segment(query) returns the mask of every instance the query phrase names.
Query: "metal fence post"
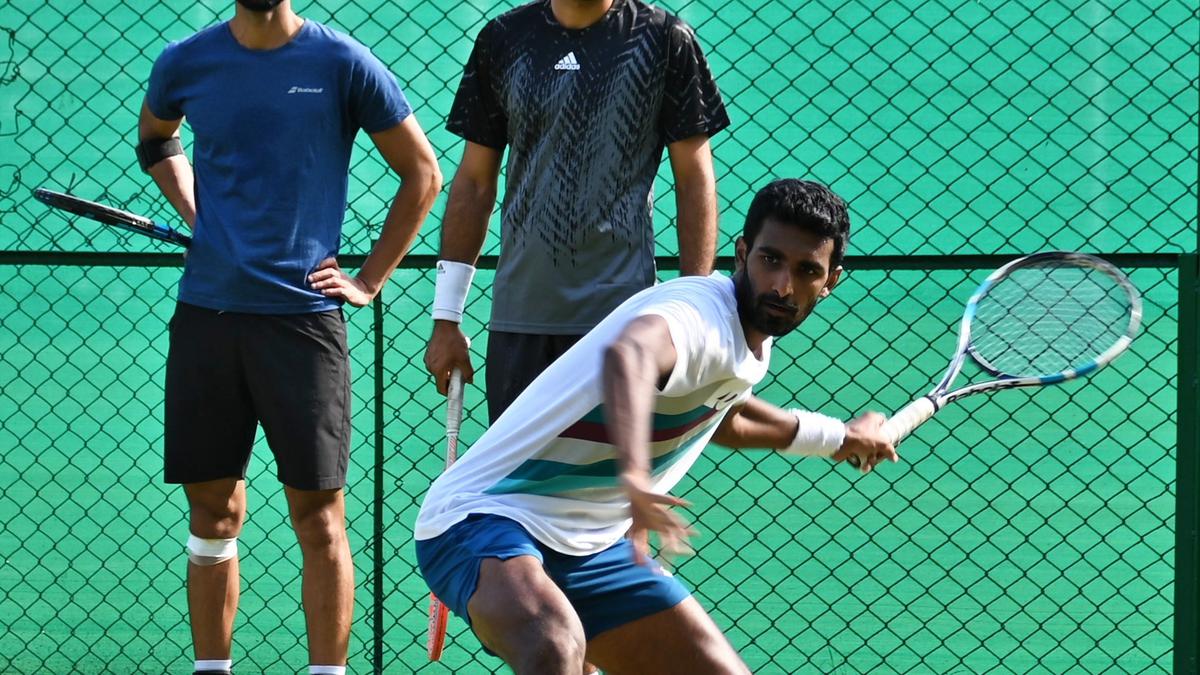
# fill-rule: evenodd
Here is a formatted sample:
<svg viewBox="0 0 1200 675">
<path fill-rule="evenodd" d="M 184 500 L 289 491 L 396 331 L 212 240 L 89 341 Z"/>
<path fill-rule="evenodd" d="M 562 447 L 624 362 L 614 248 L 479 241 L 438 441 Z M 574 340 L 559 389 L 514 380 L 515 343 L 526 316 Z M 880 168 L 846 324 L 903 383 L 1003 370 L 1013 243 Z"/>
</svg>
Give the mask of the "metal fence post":
<svg viewBox="0 0 1200 675">
<path fill-rule="evenodd" d="M 1182 254 L 1179 259 L 1179 321 L 1178 424 L 1176 500 L 1175 593 L 1175 618 L 1174 631 L 1175 653 L 1174 672 L 1178 675 L 1197 673 L 1197 636 L 1200 632 L 1200 596 L 1197 577 L 1200 572 L 1200 442 L 1200 372 L 1198 366 L 1200 347 L 1197 306 L 1200 302 L 1200 281 L 1198 277 L 1198 254 Z"/>
<path fill-rule="evenodd" d="M 373 498 L 374 538 L 372 550 L 373 560 L 373 654 L 372 661 L 374 674 L 383 673 L 383 595 L 383 547 L 384 529 L 383 524 L 384 492 L 383 488 L 384 472 L 384 368 L 383 364 L 384 354 L 384 295 L 382 289 L 372 304 L 373 318 L 372 334 L 374 342 L 374 444 L 375 455 L 373 467 L 374 494 Z"/>
</svg>

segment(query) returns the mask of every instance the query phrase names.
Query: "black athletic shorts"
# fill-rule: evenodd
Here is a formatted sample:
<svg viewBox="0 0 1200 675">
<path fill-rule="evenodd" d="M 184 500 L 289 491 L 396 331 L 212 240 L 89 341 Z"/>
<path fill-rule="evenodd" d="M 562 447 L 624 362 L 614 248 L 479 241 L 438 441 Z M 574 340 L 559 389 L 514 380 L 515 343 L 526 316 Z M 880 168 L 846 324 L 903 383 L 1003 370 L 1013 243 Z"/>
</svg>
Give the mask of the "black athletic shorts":
<svg viewBox="0 0 1200 675">
<path fill-rule="evenodd" d="M 350 383 L 346 331 L 341 310 L 293 315 L 270 315 L 221 312 L 179 302 L 169 325 L 170 340 L 165 384 L 165 480 L 169 483 L 191 483 L 226 478 L 244 478 L 258 422 L 262 427 L 277 464 L 279 480 L 287 486 L 311 491 L 344 487 L 348 463 L 350 432 Z"/>
<path fill-rule="evenodd" d="M 555 335 L 514 333 L 491 331 L 487 348 L 486 363 L 486 396 L 488 405 L 489 423 L 494 423 L 528 385 L 552 363 L 578 341 L 583 335 Z"/>
</svg>

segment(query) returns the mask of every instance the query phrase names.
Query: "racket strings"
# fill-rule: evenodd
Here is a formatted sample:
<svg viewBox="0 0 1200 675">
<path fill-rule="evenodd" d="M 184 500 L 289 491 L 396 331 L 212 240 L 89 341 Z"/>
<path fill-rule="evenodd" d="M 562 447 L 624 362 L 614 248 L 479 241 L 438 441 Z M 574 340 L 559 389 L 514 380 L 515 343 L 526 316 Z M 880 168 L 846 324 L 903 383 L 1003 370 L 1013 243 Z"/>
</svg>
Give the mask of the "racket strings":
<svg viewBox="0 0 1200 675">
<path fill-rule="evenodd" d="M 978 357 L 994 370 L 1007 375 L 1024 376 L 1053 374 L 1084 364 L 1108 349 L 1125 333 L 1129 320 L 1131 306 L 1128 294 L 1117 281 L 1101 270 L 1057 261 L 1051 264 L 1017 269 L 996 283 L 979 302 L 971 328 L 972 343 Z"/>
</svg>

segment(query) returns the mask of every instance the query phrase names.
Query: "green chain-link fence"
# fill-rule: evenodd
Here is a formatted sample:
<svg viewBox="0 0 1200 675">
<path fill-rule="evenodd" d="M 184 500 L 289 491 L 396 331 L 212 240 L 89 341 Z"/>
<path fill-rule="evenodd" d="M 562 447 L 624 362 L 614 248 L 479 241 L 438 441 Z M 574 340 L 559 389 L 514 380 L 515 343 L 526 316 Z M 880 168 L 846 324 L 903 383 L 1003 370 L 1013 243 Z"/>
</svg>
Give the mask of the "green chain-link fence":
<svg viewBox="0 0 1200 675">
<path fill-rule="evenodd" d="M 868 408 L 892 411 L 929 386 L 943 366 L 962 301 L 999 255 L 1060 247 L 1115 254 L 1146 297 L 1146 328 L 1129 353 L 1089 381 L 1031 393 L 1016 390 L 947 410 L 903 446 L 905 462 L 862 479 L 821 462 L 711 450 L 679 488 L 703 537 L 677 568 L 756 672 L 1162 672 L 1196 657 L 1195 268 L 1196 239 L 1199 11 L 1190 2 L 737 2 L 662 2 L 698 28 L 734 125 L 714 139 L 722 212 L 721 254 L 729 254 L 751 193 L 773 175 L 815 176 L 848 197 L 856 229 L 848 279 L 800 332 L 780 342 L 762 396 L 846 416 Z M 33 186 L 55 187 L 170 220 L 170 210 L 132 160 L 134 128 L 150 65 L 162 46 L 232 13 L 232 1 L 10 0 L 0 5 L 0 615 L 0 673 L 187 672 L 191 655 L 185 615 L 182 494 L 160 483 L 162 368 L 178 258 L 158 245 L 55 215 L 28 198 Z M 347 501 L 358 586 L 351 663 L 353 672 L 485 672 L 500 668 L 456 618 L 443 665 L 427 665 L 423 651 L 426 590 L 413 568 L 410 527 L 422 494 L 441 466 L 441 403 L 421 368 L 441 202 L 377 308 L 348 312 L 354 365 L 354 444 Z M 440 128 L 472 41 L 485 19 L 512 5 L 481 3 L 294 0 L 300 14 L 350 32 L 390 65 L 412 100 L 449 177 L 462 143 Z M 306 662 L 296 549 L 268 451 L 260 447 L 250 468 L 250 516 L 243 538 L 243 604 L 235 634 L 238 669 L 247 672 L 295 672 Z M 396 183 L 363 138 L 354 159 L 343 253 L 365 254 Z M 491 278 L 481 271 L 466 323 L 481 364 Z M 660 251 L 668 268 L 675 245 L 669 175 L 662 175 L 657 202 Z M 466 445 L 482 432 L 482 393 L 467 393 Z"/>
</svg>

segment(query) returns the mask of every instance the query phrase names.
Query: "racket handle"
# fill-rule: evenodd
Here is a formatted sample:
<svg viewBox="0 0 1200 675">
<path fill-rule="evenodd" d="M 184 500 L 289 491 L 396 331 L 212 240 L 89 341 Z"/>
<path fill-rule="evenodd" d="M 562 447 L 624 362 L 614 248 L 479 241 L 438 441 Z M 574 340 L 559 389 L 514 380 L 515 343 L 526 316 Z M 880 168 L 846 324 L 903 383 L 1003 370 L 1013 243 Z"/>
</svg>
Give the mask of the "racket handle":
<svg viewBox="0 0 1200 675">
<path fill-rule="evenodd" d="M 457 448 L 462 416 L 464 391 L 461 372 L 455 368 L 451 374 L 448 389 L 446 426 L 446 455 L 445 468 L 449 469 L 457 460 Z"/>
<path fill-rule="evenodd" d="M 457 445 L 462 416 L 464 391 L 461 371 L 457 368 L 452 371 L 448 385 L 446 429 L 446 466 L 447 470 L 457 460 Z M 427 639 L 427 655 L 430 661 L 439 661 L 444 649 L 449 617 L 449 608 L 431 592 L 430 598 Z"/>
<path fill-rule="evenodd" d="M 448 385 L 446 435 L 457 437 L 460 429 L 462 416 L 464 391 L 461 371 L 456 368 L 451 373 Z"/>
<path fill-rule="evenodd" d="M 934 403 L 929 397 L 922 397 L 913 401 L 885 421 L 881 428 L 884 434 L 892 444 L 896 445 L 920 425 L 931 417 L 937 409 Z"/>
</svg>

